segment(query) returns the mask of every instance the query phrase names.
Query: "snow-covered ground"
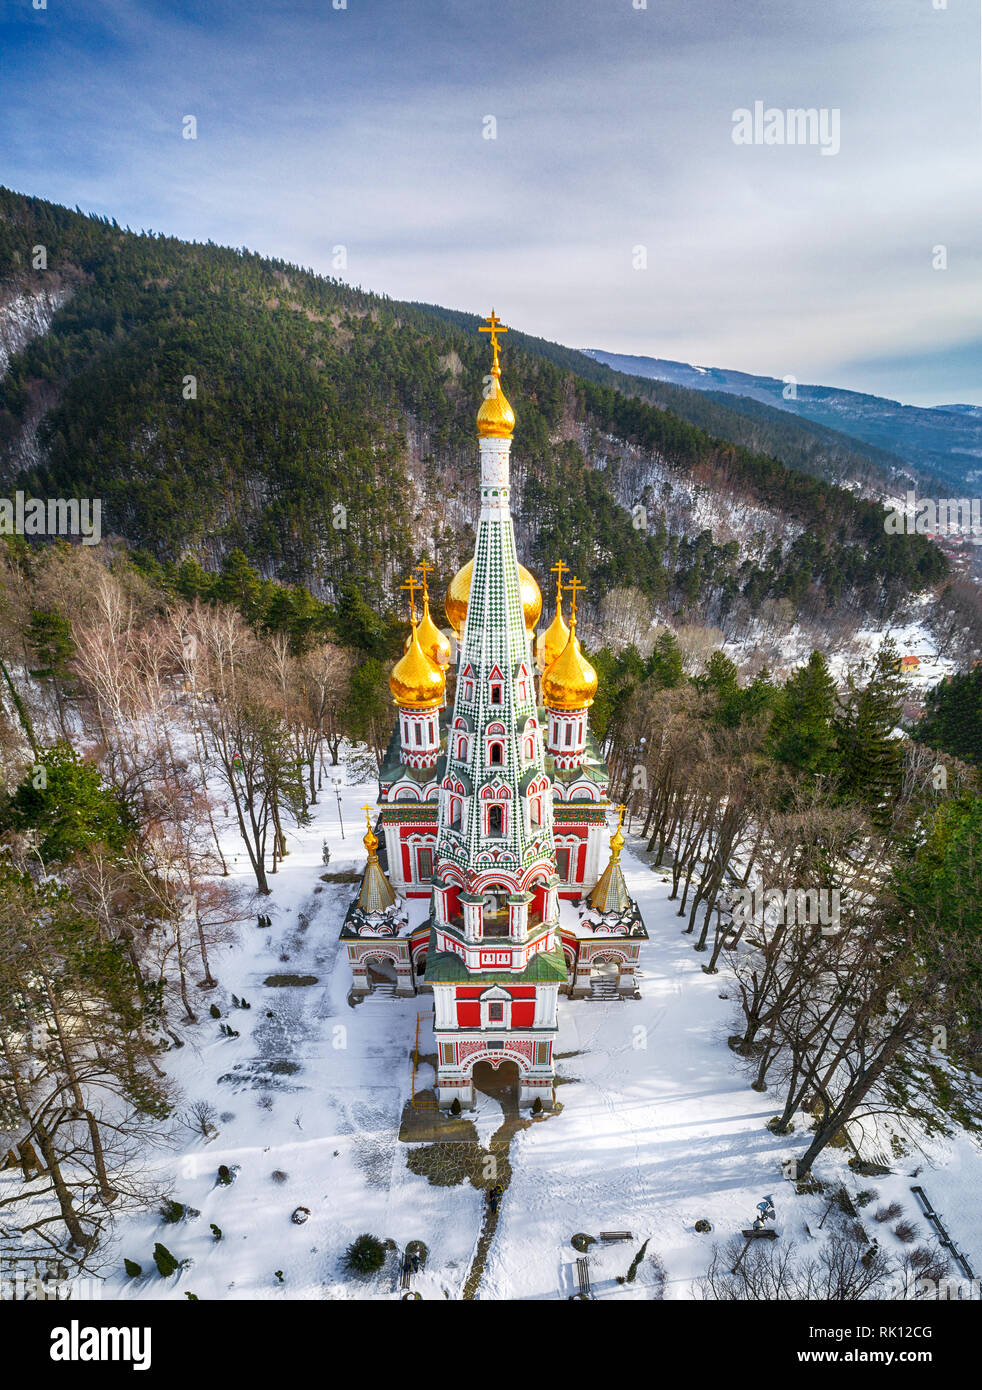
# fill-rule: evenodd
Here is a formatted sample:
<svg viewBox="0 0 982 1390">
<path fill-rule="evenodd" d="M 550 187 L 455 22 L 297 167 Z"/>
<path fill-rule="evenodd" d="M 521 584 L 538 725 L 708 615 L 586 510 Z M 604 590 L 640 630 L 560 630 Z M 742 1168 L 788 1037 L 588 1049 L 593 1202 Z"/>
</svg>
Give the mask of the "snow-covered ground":
<svg viewBox="0 0 982 1390">
<path fill-rule="evenodd" d="M 201 1299 L 400 1298 L 396 1251 L 380 1274 L 364 1282 L 346 1275 L 341 1259 L 352 1238 L 366 1230 L 403 1248 L 415 1238 L 429 1246 L 427 1269 L 412 1284 L 423 1298 L 459 1298 L 478 1243 L 483 1196 L 469 1182 L 439 1187 L 410 1172 L 398 1125 L 408 1095 L 418 1015 L 421 1053 L 432 1052 L 431 996 L 348 1005 L 349 968 L 336 939 L 352 885 L 322 883 L 321 841 L 331 846 L 330 873 L 362 867 L 362 805 L 376 796 L 373 783 L 343 787 L 344 841 L 333 792 L 325 795 L 310 826 L 291 835 L 291 853 L 273 883 L 270 930 L 246 923 L 239 944 L 215 963 L 222 989 L 201 996 L 202 1017 L 185 1048 L 167 1053 L 165 1065 L 186 1094 L 181 1110 L 198 1100 L 215 1104 L 219 1134 L 209 1142 L 178 1126 L 177 1147 L 158 1160 L 172 1196 L 201 1214 L 169 1226 L 154 1211 L 120 1218 L 118 1269 L 104 1284 L 104 1297 Z M 707 977 L 680 924 L 663 875 L 627 851 L 623 863 L 648 924 L 640 1002 L 560 1001 L 559 1071 L 562 1112 L 517 1133 L 510 1150 L 512 1173 L 476 1296 L 482 1299 L 557 1299 L 575 1292 L 573 1233 L 630 1230 L 632 1241 L 590 1249 L 590 1271 L 595 1297 L 657 1297 L 657 1266 L 643 1261 L 634 1284 L 619 1284 L 642 1240 L 664 1266 L 666 1299 L 690 1298 L 713 1247 L 751 1223 L 758 1200 L 773 1195 L 781 1237 L 808 1244 L 804 1222 L 815 1231 L 828 1199 L 796 1195 L 780 1164 L 802 1147 L 763 1128 L 777 1102 L 751 1090 L 725 1040 L 734 1018 L 725 973 Z M 925 1237 L 928 1233 L 909 1188 L 921 1182 L 977 1273 L 982 1263 L 982 1213 L 973 1197 L 982 1176 L 980 1152 L 966 1140 L 900 1161 L 889 1179 L 854 1178 L 841 1150 L 827 1151 L 816 1168 L 822 1177 L 842 1177 L 851 1192 L 875 1187 L 878 1204 L 898 1200 Z M 159 1279 L 151 1259 L 157 1240 L 190 1266 L 169 1279 Z M 502 1118 L 499 1104 L 485 1097 L 475 1120 L 484 1146 Z M 214 1000 L 239 1037 L 226 1040 L 207 1010 Z M 282 974 L 317 977 L 314 983 L 276 986 L 263 982 Z M 142 1264 L 144 1277 L 131 1280 L 122 1271 L 123 1256 Z M 866 1222 L 884 1245 L 899 1248 L 888 1228 Z M 216 1183 L 220 1163 L 237 1170 L 231 1187 Z M 246 878 L 245 854 L 235 850 L 234 870 Z M 713 1223 L 713 1235 L 695 1234 L 700 1217 Z M 311 1213 L 303 1225 L 290 1222 L 301 1205 Z M 248 1000 L 248 1011 L 231 1007 L 232 993 Z M 423 1066 L 418 1087 L 432 1082 L 432 1070 Z"/>
</svg>

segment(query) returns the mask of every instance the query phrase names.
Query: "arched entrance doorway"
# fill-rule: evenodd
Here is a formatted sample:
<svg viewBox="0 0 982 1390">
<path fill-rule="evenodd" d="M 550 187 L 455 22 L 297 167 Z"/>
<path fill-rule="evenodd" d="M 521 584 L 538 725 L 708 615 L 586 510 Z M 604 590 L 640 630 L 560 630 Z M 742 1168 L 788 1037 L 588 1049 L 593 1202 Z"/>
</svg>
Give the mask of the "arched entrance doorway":
<svg viewBox="0 0 982 1390">
<path fill-rule="evenodd" d="M 520 1088 L 520 1072 L 516 1061 L 508 1059 L 496 1065 L 486 1060 L 480 1060 L 474 1066 L 472 1074 L 472 1082 L 475 1089 L 491 1097 L 500 1104 L 506 1120 L 516 1118 L 519 1114 Z"/>
<path fill-rule="evenodd" d="M 394 995 L 396 991 L 397 979 L 395 963 L 390 957 L 374 956 L 366 958 L 365 962 L 367 982 L 371 993 L 381 995 Z"/>
<path fill-rule="evenodd" d="M 597 999 L 619 999 L 620 963 L 616 960 L 599 959 L 592 962 L 590 979 L 591 987 L 591 997 Z"/>
</svg>

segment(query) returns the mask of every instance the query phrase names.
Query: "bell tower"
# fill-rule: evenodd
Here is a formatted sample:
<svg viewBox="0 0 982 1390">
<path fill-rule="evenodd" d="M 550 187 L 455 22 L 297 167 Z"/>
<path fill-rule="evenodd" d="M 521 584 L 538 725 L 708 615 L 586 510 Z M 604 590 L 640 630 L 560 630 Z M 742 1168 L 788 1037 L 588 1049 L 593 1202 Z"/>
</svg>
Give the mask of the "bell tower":
<svg viewBox="0 0 982 1390">
<path fill-rule="evenodd" d="M 455 702 L 448 730 L 446 763 L 440 790 L 431 939 L 426 977 L 434 992 L 440 1105 L 473 1103 L 472 1067 L 479 1061 L 518 1065 L 522 1103 L 551 1104 L 557 994 L 567 977 L 558 931 L 557 875 L 552 827 L 552 798 L 536 696 L 533 635 L 542 607 L 539 589 L 518 564 L 510 505 L 510 453 L 515 416 L 502 388 L 499 335 L 508 331 L 493 312 L 480 331 L 489 333 L 493 359 L 477 418 L 481 464 L 481 507 L 468 591 L 453 598 L 460 637 Z"/>
</svg>

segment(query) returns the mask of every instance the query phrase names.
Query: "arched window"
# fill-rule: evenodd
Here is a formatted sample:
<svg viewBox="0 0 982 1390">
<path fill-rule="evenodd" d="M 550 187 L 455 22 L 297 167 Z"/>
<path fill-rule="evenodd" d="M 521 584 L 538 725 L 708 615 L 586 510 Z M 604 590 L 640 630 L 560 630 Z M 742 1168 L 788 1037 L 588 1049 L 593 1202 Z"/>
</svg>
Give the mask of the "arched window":
<svg viewBox="0 0 982 1390">
<path fill-rule="evenodd" d="M 525 760 L 530 763 L 534 758 L 534 739 L 530 737 L 526 740 L 525 747 Z"/>
<path fill-rule="evenodd" d="M 505 832 L 505 809 L 502 805 L 492 804 L 488 810 L 488 833 L 492 836 L 503 836 Z"/>
<path fill-rule="evenodd" d="M 503 762 L 503 744 L 496 742 L 490 745 L 490 764 L 500 766 Z"/>
<path fill-rule="evenodd" d="M 450 798 L 449 813 L 449 823 L 452 828 L 459 828 L 461 824 L 462 814 L 462 804 L 460 799 L 454 796 Z"/>
<path fill-rule="evenodd" d="M 415 742 L 417 746 L 421 745 L 423 740 L 422 738 L 423 732 L 421 724 L 417 723 L 415 726 Z"/>
<path fill-rule="evenodd" d="M 564 742 L 567 747 L 571 746 L 572 743 L 573 727 L 571 723 L 566 725 Z"/>
<path fill-rule="evenodd" d="M 540 796 L 534 796 L 530 801 L 530 820 L 532 825 L 540 827 L 543 823 L 543 811 L 542 800 Z"/>
</svg>

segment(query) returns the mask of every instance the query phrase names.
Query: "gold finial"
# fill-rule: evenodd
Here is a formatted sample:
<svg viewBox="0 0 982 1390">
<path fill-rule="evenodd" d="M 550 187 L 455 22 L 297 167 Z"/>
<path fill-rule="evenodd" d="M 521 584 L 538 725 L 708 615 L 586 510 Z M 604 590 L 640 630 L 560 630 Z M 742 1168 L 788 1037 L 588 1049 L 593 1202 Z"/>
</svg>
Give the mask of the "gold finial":
<svg viewBox="0 0 982 1390">
<path fill-rule="evenodd" d="M 400 586 L 400 588 L 409 592 L 410 598 L 410 610 L 412 627 L 416 628 L 417 620 L 415 597 L 419 585 L 414 572 L 410 574 L 408 581 Z"/>
<path fill-rule="evenodd" d="M 362 839 L 369 857 L 369 862 L 374 862 L 376 858 L 376 852 L 378 848 L 379 842 L 374 832 L 371 821 L 371 813 L 373 808 L 370 804 L 366 804 L 361 808 L 365 811 L 367 830 L 366 834 Z"/>
<path fill-rule="evenodd" d="M 585 589 L 585 585 L 574 576 L 570 583 L 566 587 L 566 592 L 571 593 L 571 626 L 575 626 L 576 620 L 577 598 L 578 593 Z"/>
<path fill-rule="evenodd" d="M 489 333 L 493 352 L 492 374 L 500 377 L 499 347 L 498 334 L 509 331 L 492 308 L 491 314 L 484 325 L 480 326 L 478 332 Z"/>
<path fill-rule="evenodd" d="M 569 630 L 563 618 L 563 575 L 570 569 L 562 559 L 550 568 L 556 576 L 556 614 L 544 637 L 542 653 L 543 663 L 543 670 L 547 669 L 559 656 L 565 648 L 569 638 Z"/>
<path fill-rule="evenodd" d="M 612 862 L 616 863 L 619 859 L 619 855 L 625 843 L 625 838 L 622 832 L 622 826 L 627 807 L 622 803 L 618 809 L 618 818 L 617 825 L 610 841 L 612 854 Z"/>
<path fill-rule="evenodd" d="M 562 589 L 563 591 L 562 578 L 564 573 L 569 571 L 569 568 L 561 558 L 558 562 L 551 567 L 551 572 L 556 574 L 556 588 L 557 610 L 561 612 L 562 602 Z"/>
<path fill-rule="evenodd" d="M 515 415 L 500 385 L 501 374 L 498 335 L 508 331 L 493 310 L 485 324 L 479 327 L 480 332 L 490 333 L 493 356 L 490 381 L 486 380 L 484 399 L 477 415 L 478 435 L 483 438 L 512 438 L 515 426 Z"/>
</svg>

